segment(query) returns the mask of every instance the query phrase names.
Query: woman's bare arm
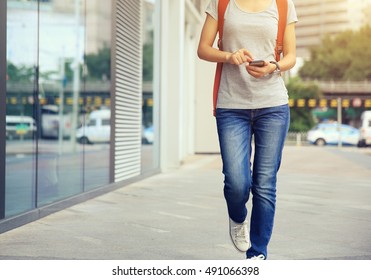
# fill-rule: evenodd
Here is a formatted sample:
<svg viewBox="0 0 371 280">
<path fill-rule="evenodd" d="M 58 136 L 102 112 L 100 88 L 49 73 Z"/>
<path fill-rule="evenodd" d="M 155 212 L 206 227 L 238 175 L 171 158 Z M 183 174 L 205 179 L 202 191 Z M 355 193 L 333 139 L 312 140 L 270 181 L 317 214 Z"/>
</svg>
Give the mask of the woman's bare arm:
<svg viewBox="0 0 371 280">
<path fill-rule="evenodd" d="M 198 53 L 199 58 L 207 61 L 214 62 L 230 63 L 232 64 L 239 65 L 252 60 L 251 54 L 247 49 L 242 48 L 233 53 L 221 51 L 213 47 L 214 42 L 218 31 L 218 22 L 208 14 L 207 15 L 201 34 L 197 53 Z"/>
</svg>

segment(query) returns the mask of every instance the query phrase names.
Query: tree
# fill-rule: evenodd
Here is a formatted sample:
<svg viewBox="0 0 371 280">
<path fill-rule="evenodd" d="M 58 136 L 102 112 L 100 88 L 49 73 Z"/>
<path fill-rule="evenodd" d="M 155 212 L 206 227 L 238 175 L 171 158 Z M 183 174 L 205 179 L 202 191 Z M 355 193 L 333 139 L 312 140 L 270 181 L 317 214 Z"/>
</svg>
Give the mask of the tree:
<svg viewBox="0 0 371 280">
<path fill-rule="evenodd" d="M 355 81 L 371 79 L 371 48 L 369 47 L 371 44 L 371 26 L 366 26 L 357 31 L 345 31 L 333 37 L 329 35 L 324 38 L 321 44 L 310 49 L 310 60 L 306 61 L 303 66 L 299 71 L 299 75 L 305 79 L 332 80 L 348 80 Z"/>
<path fill-rule="evenodd" d="M 148 43 L 144 45 L 143 46 L 143 81 L 152 81 L 153 79 L 153 43 Z"/>
<path fill-rule="evenodd" d="M 312 99 L 310 98 L 319 99 L 322 95 L 321 91 L 318 86 L 314 83 L 304 83 L 298 78 L 293 78 L 289 80 L 286 86 L 287 87 L 290 98 L 295 99 Z M 311 112 L 311 108 L 302 107 L 304 108 L 293 107 L 290 111 L 290 132 L 303 132 L 307 131 L 315 125 L 315 121 Z"/>
<path fill-rule="evenodd" d="M 91 54 L 85 55 L 85 61 L 88 71 L 87 75 L 88 73 L 87 79 L 92 80 L 102 80 L 106 79 L 110 80 L 111 74 L 111 49 L 107 47 L 100 49 L 97 54 Z"/>
<path fill-rule="evenodd" d="M 25 65 L 19 66 L 18 66 L 9 61 L 7 61 L 7 78 L 9 81 L 20 82 L 30 82 L 34 80 L 35 78 L 35 67 L 29 66 L 31 67 L 23 66 Z"/>
</svg>

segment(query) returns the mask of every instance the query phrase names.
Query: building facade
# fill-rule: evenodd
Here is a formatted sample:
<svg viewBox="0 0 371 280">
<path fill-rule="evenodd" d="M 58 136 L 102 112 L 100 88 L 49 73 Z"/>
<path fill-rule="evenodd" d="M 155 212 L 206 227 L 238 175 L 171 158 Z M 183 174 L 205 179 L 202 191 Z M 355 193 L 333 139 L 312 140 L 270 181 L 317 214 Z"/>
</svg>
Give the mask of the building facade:
<svg viewBox="0 0 371 280">
<path fill-rule="evenodd" d="M 207 152 L 202 142 L 207 132 L 201 127 L 215 126 L 212 114 L 211 91 L 214 65 L 199 61 L 196 54 L 199 35 L 204 19 L 203 9 L 209 0 L 113 0 L 109 1 L 89 0 L 9 0 L 0 2 L 0 107 L 0 152 L 0 232 L 6 231 L 74 204 L 126 185 L 134 181 L 180 166 L 185 157 L 196 152 Z M 195 121 L 206 116 L 202 122 Z"/>
</svg>

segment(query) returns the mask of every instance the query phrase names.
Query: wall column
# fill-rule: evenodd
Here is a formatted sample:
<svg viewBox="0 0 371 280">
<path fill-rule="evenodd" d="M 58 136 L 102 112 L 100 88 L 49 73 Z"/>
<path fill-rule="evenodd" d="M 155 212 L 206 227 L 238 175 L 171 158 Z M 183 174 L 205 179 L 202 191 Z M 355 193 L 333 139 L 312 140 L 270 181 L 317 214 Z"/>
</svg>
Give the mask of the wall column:
<svg viewBox="0 0 371 280">
<path fill-rule="evenodd" d="M 184 91 L 184 35 L 185 31 L 184 22 L 184 16 L 185 4 L 184 0 L 173 1 L 165 0 L 161 2 L 162 6 L 161 25 L 161 75 L 160 79 L 161 87 L 161 114 L 161 168 L 164 170 L 171 168 L 175 168 L 180 165 L 181 157 L 181 127 L 182 129 L 181 117 L 183 109 L 181 102 Z"/>
</svg>

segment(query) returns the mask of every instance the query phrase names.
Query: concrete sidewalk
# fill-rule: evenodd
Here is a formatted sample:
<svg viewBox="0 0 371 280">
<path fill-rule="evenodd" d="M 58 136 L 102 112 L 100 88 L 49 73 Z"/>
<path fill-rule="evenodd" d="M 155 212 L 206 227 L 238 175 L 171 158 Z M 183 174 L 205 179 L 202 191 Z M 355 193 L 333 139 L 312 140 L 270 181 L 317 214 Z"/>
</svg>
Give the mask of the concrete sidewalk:
<svg viewBox="0 0 371 280">
<path fill-rule="evenodd" d="M 0 235 L 0 259 L 164 259 L 243 259 L 244 255 L 236 251 L 229 240 L 228 229 L 228 221 L 222 188 L 221 160 L 219 155 L 198 155 L 189 158 L 181 168 L 149 178 L 51 215 L 34 222 Z M 278 180 L 278 200 L 275 227 L 269 249 L 269 259 L 371 259 L 371 149 L 300 147 L 286 146 L 284 152 L 284 157 Z"/>
</svg>

